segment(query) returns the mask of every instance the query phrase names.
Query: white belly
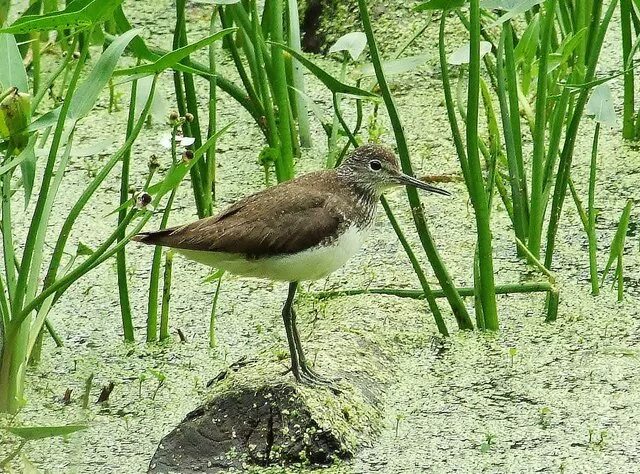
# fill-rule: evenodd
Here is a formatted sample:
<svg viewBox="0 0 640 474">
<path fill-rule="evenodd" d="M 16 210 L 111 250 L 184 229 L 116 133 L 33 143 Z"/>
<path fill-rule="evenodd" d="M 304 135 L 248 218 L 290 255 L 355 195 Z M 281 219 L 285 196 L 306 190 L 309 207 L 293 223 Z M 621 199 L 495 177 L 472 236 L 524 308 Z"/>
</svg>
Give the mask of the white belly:
<svg viewBox="0 0 640 474">
<path fill-rule="evenodd" d="M 253 259 L 247 259 L 240 255 L 217 252 L 186 250 L 176 250 L 188 258 L 212 267 L 224 270 L 237 275 L 283 281 L 296 281 L 317 280 L 325 277 L 342 266 L 359 250 L 366 236 L 366 232 L 352 225 L 329 245 L 316 247 L 294 254 Z"/>
</svg>

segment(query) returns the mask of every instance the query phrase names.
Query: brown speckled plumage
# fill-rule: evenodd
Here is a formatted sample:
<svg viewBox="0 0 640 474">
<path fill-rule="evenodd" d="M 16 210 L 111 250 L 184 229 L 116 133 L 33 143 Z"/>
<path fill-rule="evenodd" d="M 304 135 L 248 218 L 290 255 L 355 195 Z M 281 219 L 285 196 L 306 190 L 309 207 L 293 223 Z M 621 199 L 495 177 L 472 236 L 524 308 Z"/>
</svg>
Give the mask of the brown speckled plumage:
<svg viewBox="0 0 640 474">
<path fill-rule="evenodd" d="M 143 243 L 167 246 L 172 248 L 241 254 L 251 258 L 291 254 L 319 245 L 326 245 L 338 236 L 351 224 L 364 228 L 371 224 L 381 190 L 379 180 L 365 179 L 360 170 L 372 157 L 387 162 L 388 166 L 398 170 L 397 160 L 392 152 L 380 146 L 368 145 L 357 149 L 339 168 L 314 172 L 263 190 L 240 200 L 215 216 L 202 219 L 189 224 L 158 231 L 139 234 L 134 239 Z"/>
</svg>

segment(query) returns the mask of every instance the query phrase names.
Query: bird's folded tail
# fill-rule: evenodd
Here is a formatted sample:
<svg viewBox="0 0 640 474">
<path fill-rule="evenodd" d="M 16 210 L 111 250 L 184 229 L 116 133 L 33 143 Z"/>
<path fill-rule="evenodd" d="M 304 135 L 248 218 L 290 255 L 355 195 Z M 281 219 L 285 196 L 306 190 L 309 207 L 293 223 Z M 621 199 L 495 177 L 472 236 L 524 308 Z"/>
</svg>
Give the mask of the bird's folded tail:
<svg viewBox="0 0 640 474">
<path fill-rule="evenodd" d="M 170 245 L 168 241 L 170 236 L 176 228 L 169 228 L 156 231 L 144 232 L 137 234 L 131 238 L 131 240 L 139 242 L 150 245 Z"/>
</svg>

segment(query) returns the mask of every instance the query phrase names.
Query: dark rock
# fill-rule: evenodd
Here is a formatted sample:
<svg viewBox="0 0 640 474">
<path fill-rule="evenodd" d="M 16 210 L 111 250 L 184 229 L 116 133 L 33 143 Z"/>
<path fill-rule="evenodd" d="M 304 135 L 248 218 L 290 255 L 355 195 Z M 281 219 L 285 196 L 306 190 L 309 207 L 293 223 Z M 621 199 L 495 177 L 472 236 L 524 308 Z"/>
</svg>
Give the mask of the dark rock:
<svg viewBox="0 0 640 474">
<path fill-rule="evenodd" d="M 319 465 L 326 465 L 337 459 L 348 459 L 352 454 L 332 431 L 321 429 L 295 386 L 284 384 L 265 385 L 257 389 L 247 386 L 221 394 L 211 401 L 188 414 L 184 421 L 163 439 L 150 464 L 149 472 L 158 473 L 172 472 L 187 473 L 202 473 L 227 472 L 230 468 L 241 469 L 247 465 L 284 465 L 294 463 L 307 463 Z"/>
</svg>

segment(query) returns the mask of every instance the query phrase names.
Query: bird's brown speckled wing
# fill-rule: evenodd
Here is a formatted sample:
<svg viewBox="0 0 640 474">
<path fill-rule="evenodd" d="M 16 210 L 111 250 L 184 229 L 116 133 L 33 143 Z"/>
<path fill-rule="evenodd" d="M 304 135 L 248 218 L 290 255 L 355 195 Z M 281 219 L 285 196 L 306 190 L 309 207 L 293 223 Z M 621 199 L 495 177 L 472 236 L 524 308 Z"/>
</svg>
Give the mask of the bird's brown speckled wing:
<svg viewBox="0 0 640 474">
<path fill-rule="evenodd" d="M 336 207 L 327 205 L 333 198 L 331 194 L 307 188 L 302 192 L 282 192 L 295 190 L 295 182 L 285 189 L 271 188 L 241 200 L 216 216 L 199 220 L 190 224 L 160 231 L 141 234 L 135 239 L 142 242 L 182 249 L 233 253 L 255 258 L 281 254 L 295 253 L 316 245 L 339 233 L 344 218 Z"/>
</svg>

